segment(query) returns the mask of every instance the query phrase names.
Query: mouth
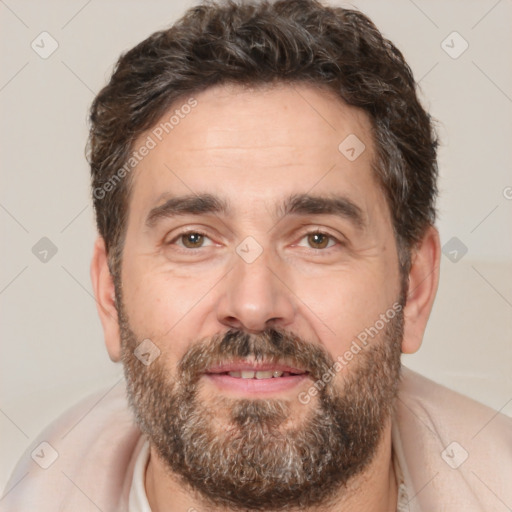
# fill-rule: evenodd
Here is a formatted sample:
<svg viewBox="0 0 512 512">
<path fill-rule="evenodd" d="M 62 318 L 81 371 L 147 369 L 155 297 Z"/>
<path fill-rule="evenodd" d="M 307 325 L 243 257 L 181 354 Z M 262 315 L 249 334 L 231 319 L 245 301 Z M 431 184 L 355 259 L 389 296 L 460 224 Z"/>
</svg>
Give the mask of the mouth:
<svg viewBox="0 0 512 512">
<path fill-rule="evenodd" d="M 219 388 L 224 391 L 230 391 L 248 393 L 268 393 L 286 391 L 294 388 L 301 382 L 308 377 L 309 373 L 305 370 L 284 364 L 259 362 L 239 361 L 222 364 L 208 368 L 204 375 Z"/>
</svg>

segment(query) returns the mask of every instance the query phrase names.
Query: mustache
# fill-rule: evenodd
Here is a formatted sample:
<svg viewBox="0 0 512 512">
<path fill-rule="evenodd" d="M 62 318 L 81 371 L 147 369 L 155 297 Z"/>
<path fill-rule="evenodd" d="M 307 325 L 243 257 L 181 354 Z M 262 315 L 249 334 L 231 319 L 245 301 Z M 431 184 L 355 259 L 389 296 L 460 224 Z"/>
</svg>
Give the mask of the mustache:
<svg viewBox="0 0 512 512">
<path fill-rule="evenodd" d="M 178 364 L 178 373 L 187 383 L 195 383 L 209 367 L 224 363 L 232 360 L 249 359 L 258 362 L 280 363 L 299 368 L 308 373 L 314 380 L 318 379 L 334 365 L 334 358 L 322 347 L 307 341 L 292 333 L 284 330 L 270 328 L 257 334 L 251 334 L 240 330 L 232 329 L 223 334 L 219 334 L 195 344 L 185 353 Z"/>
</svg>

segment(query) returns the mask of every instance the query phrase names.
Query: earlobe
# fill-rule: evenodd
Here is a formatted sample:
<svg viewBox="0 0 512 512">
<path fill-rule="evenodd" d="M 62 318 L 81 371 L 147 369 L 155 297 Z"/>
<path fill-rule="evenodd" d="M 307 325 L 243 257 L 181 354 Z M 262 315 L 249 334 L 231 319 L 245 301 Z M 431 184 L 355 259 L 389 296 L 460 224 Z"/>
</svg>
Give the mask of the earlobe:
<svg viewBox="0 0 512 512">
<path fill-rule="evenodd" d="M 402 349 L 402 353 L 415 353 L 420 347 L 436 294 L 438 286 L 441 249 L 438 230 L 431 225 L 426 231 L 422 239 L 411 255 L 411 267 L 409 275 L 409 283 L 407 299 L 404 311 L 404 318 L 405 322 Z"/>
<path fill-rule="evenodd" d="M 98 313 L 103 327 L 105 342 L 111 360 L 118 362 L 121 356 L 121 350 L 120 335 L 117 310 L 115 296 L 115 290 L 113 278 L 108 265 L 108 256 L 106 252 L 105 242 L 102 237 L 98 237 L 95 243 L 94 248 L 90 271 L 93 288 L 96 300 Z"/>
</svg>

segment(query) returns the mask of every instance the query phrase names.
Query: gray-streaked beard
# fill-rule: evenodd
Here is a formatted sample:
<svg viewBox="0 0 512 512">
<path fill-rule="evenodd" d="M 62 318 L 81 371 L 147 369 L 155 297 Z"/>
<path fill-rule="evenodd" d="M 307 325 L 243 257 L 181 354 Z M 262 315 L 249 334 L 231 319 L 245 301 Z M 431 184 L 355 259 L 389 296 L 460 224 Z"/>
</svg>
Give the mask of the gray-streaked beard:
<svg viewBox="0 0 512 512">
<path fill-rule="evenodd" d="M 172 473 L 204 504 L 238 510 L 274 510 L 315 508 L 331 503 L 351 478 L 361 473 L 372 461 L 394 402 L 400 375 L 400 348 L 403 335 L 403 311 L 399 311 L 380 333 L 343 370 L 342 390 L 330 381 L 307 406 L 281 399 L 236 399 L 220 396 L 201 398 L 201 375 L 208 366 L 231 359 L 252 357 L 258 360 L 288 362 L 307 370 L 316 383 L 336 362 L 326 350 L 286 332 L 270 329 L 256 335 L 232 330 L 193 345 L 181 359 L 175 376 L 165 367 L 162 356 L 146 367 L 132 354 L 140 340 L 130 328 L 122 307 L 119 311 L 122 342 L 122 354 L 129 401 L 139 425 Z M 301 424 L 293 423 L 292 406 L 309 408 Z"/>
</svg>

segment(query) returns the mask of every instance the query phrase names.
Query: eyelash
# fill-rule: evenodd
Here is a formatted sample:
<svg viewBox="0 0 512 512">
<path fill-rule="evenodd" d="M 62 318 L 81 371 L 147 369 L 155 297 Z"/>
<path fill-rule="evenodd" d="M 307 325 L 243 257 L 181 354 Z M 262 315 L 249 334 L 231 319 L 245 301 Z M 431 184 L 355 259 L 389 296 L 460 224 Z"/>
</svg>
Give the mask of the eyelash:
<svg viewBox="0 0 512 512">
<path fill-rule="evenodd" d="M 342 246 L 346 244 L 334 236 L 327 232 L 316 229 L 315 230 L 308 231 L 301 234 L 300 241 L 307 237 L 311 235 L 323 235 L 328 237 L 330 241 L 334 241 L 335 245 L 321 249 L 308 247 L 308 250 L 316 252 L 320 251 L 323 252 L 327 252 L 328 249 L 331 249 L 337 245 Z M 210 239 L 207 234 L 199 230 L 186 230 L 179 233 L 170 241 L 165 245 L 172 245 L 174 244 L 183 237 L 189 234 L 195 234 L 200 235 L 206 238 Z M 204 247 L 199 247 L 194 249 L 181 246 L 178 246 L 180 250 L 187 252 L 193 251 L 198 249 L 202 249 Z"/>
</svg>

